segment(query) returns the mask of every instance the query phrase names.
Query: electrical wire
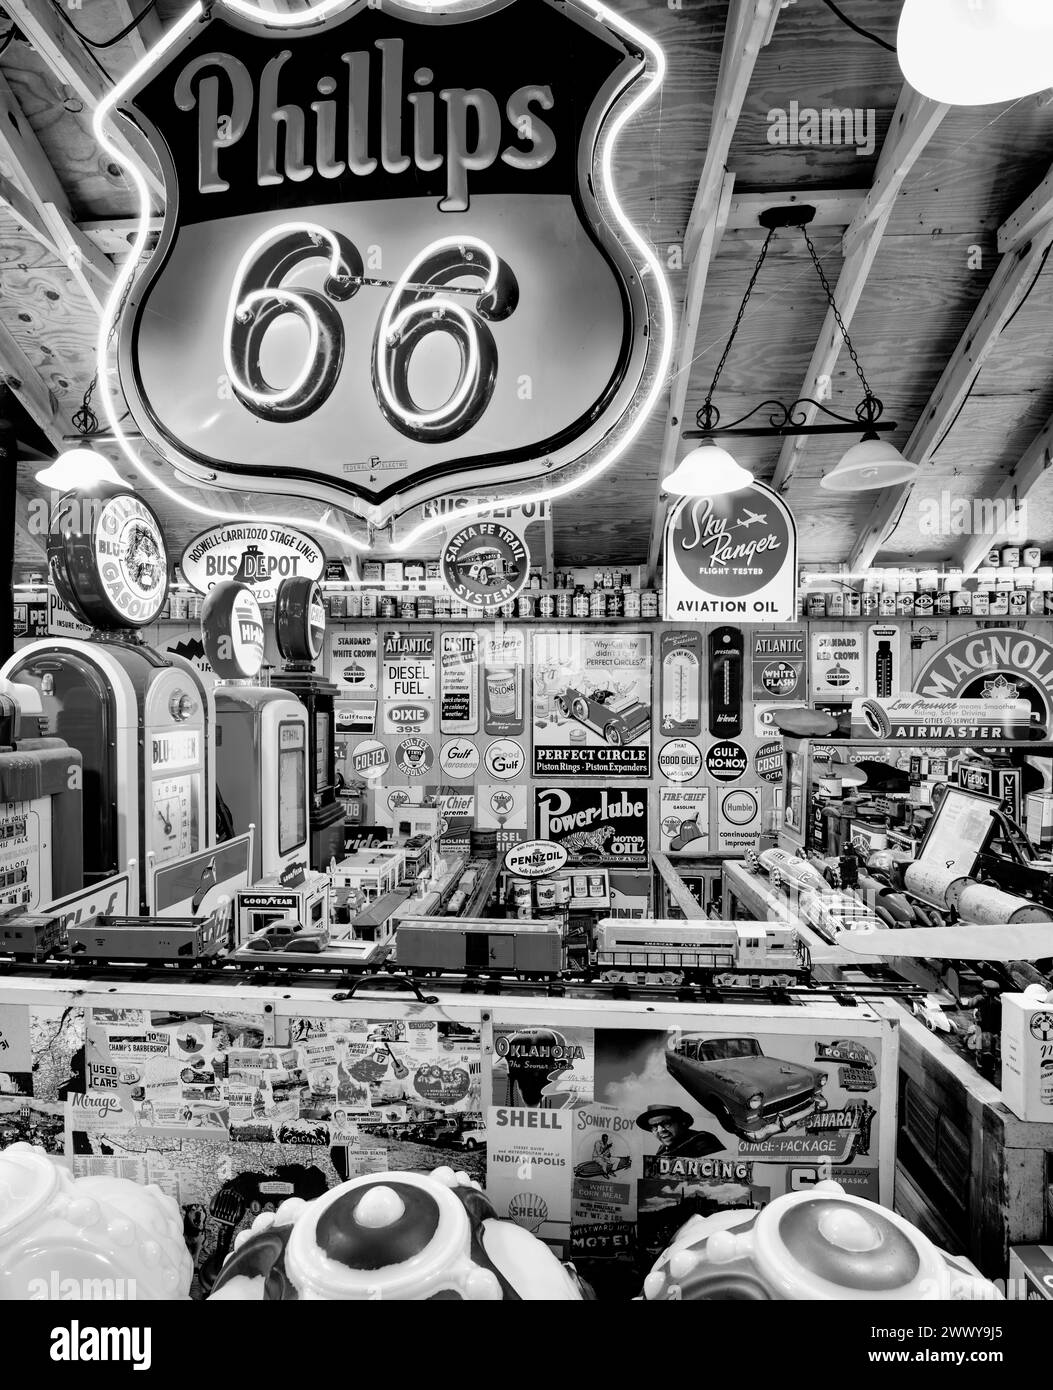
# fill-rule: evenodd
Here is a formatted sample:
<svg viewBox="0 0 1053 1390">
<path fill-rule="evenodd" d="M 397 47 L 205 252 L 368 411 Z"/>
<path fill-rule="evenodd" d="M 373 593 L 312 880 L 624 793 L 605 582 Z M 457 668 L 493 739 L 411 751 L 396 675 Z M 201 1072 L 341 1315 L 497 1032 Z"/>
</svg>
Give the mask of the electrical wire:
<svg viewBox="0 0 1053 1390">
<path fill-rule="evenodd" d="M 56 5 L 63 20 L 81 42 L 93 49 L 104 50 L 113 47 L 129 35 L 156 7 L 158 0 L 149 0 L 141 11 L 128 22 L 121 30 L 105 40 L 95 40 L 82 33 L 64 11 L 63 0 L 56 0 Z"/>
<path fill-rule="evenodd" d="M 827 8 L 845 25 L 856 33 L 878 45 L 888 51 L 895 54 L 897 50 L 895 45 L 888 42 L 877 35 L 861 26 L 844 14 L 832 0 L 822 0 Z"/>
</svg>

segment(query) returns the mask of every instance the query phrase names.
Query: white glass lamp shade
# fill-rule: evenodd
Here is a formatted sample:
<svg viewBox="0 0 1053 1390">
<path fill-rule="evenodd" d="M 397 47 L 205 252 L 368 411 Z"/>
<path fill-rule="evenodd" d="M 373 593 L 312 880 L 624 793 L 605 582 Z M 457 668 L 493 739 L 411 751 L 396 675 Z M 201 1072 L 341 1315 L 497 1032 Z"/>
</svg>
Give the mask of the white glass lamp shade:
<svg viewBox="0 0 1053 1390">
<path fill-rule="evenodd" d="M 1012 100 L 1053 87 L 1053 3 L 1049 0 L 904 0 L 897 35 L 898 58 L 904 77 L 919 93 L 941 103 L 964 106 L 979 106 Z"/>
<path fill-rule="evenodd" d="M 680 496 L 716 496 L 738 492 L 754 481 L 752 473 L 740 465 L 728 451 L 713 443 L 707 441 L 689 452 L 662 484 L 663 491 Z"/>
<path fill-rule="evenodd" d="M 916 465 L 910 462 L 890 443 L 871 435 L 849 448 L 836 467 L 820 479 L 822 489 L 837 493 L 849 493 L 881 489 L 912 481 L 916 474 Z"/>
<path fill-rule="evenodd" d="M 37 472 L 35 476 L 38 482 L 57 492 L 86 492 L 103 485 L 127 486 L 108 459 L 86 445 L 78 445 L 63 452 L 47 467 Z"/>
</svg>

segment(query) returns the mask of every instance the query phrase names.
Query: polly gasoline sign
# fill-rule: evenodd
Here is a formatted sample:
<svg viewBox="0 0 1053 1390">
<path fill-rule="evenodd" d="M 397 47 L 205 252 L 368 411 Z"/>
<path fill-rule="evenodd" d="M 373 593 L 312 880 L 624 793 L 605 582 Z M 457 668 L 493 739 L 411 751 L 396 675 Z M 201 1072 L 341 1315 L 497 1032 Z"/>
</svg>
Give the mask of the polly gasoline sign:
<svg viewBox="0 0 1053 1390">
<path fill-rule="evenodd" d="M 296 492 L 383 524 L 404 510 L 451 491 L 553 477 L 610 438 L 645 393 L 646 370 L 664 335 L 650 331 L 642 254 L 622 225 L 599 211 L 615 195 L 597 158 L 615 105 L 652 73 L 636 31 L 598 2 L 499 0 L 470 9 L 338 0 L 310 12 L 253 16 L 233 0 L 213 0 L 170 29 L 120 96 L 119 110 L 147 134 L 166 182 L 164 222 L 158 247 L 133 285 L 120 319 L 119 367 L 129 410 L 145 437 L 187 477 L 249 491 Z"/>
</svg>

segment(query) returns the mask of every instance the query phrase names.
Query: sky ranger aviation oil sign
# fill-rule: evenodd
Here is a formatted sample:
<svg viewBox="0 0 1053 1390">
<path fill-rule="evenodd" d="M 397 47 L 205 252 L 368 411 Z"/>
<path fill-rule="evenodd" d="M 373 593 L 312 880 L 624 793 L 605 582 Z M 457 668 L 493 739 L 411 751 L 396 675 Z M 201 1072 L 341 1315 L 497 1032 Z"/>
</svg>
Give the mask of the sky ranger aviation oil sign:
<svg viewBox="0 0 1053 1390">
<path fill-rule="evenodd" d="M 608 116 L 658 84 L 643 51 L 619 17 L 556 0 L 507 0 L 441 14 L 387 0 L 348 0 L 314 23 L 247 12 L 217 0 L 156 49 L 147 69 L 121 96 L 119 110 L 143 129 L 161 161 L 168 196 L 161 238 L 121 315 L 121 383 L 135 421 L 156 448 L 194 481 L 218 473 L 224 486 L 257 491 L 295 490 L 378 522 L 471 481 L 499 485 L 545 478 L 615 442 L 614 431 L 639 403 L 648 359 L 659 348 L 633 247 L 605 177 Z"/>
</svg>

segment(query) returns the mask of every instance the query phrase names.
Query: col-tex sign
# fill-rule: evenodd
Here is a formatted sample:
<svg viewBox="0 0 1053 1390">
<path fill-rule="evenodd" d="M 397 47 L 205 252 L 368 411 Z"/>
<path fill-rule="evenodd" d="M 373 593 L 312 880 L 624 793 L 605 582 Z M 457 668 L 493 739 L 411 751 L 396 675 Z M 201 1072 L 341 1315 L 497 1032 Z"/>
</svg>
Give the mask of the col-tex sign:
<svg viewBox="0 0 1053 1390">
<path fill-rule="evenodd" d="M 609 437 L 637 399 L 653 344 L 642 274 L 595 200 L 604 178 L 596 153 L 612 105 L 645 75 L 645 58 L 616 15 L 563 0 L 506 0 L 449 12 L 362 0 L 324 7 L 322 18 L 250 15 L 232 3 L 214 0 L 173 39 L 161 43 L 118 107 L 144 130 L 159 157 L 168 195 L 160 244 L 129 295 L 120 325 L 120 377 L 133 417 L 151 443 L 194 481 L 219 473 L 223 486 L 313 496 L 379 523 L 451 489 L 554 477 Z"/>
</svg>

